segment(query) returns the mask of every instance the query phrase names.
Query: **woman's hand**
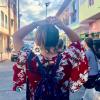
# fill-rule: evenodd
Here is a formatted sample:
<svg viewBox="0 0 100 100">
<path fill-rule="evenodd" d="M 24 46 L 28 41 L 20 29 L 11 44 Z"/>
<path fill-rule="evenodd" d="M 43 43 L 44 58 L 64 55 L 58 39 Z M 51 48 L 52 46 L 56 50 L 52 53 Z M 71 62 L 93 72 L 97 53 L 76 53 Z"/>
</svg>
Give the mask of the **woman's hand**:
<svg viewBox="0 0 100 100">
<path fill-rule="evenodd" d="M 24 44 L 23 41 L 24 37 L 31 32 L 36 28 L 41 25 L 45 24 L 46 21 L 44 20 L 41 21 L 33 22 L 21 28 L 15 33 L 14 33 L 13 37 L 14 43 L 14 47 L 15 51 L 20 51 L 20 48 L 22 48 Z"/>
<path fill-rule="evenodd" d="M 57 26 L 58 28 L 63 29 L 66 25 L 62 22 L 61 21 L 59 18 L 55 17 L 49 17 L 46 19 L 48 22 L 49 23 Z"/>
<path fill-rule="evenodd" d="M 48 23 L 55 25 L 60 29 L 62 29 L 69 38 L 71 41 L 72 42 L 79 41 L 80 40 L 78 35 L 66 25 L 62 22 L 61 21 L 58 17 L 48 17 L 47 19 Z"/>
</svg>

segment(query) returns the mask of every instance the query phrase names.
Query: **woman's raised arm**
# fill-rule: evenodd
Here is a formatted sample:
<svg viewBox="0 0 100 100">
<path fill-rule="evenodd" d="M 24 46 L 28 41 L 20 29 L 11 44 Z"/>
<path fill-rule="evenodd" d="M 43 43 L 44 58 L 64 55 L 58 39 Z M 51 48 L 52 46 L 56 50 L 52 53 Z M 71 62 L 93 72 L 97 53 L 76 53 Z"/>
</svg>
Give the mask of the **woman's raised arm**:
<svg viewBox="0 0 100 100">
<path fill-rule="evenodd" d="M 78 35 L 71 29 L 69 27 L 59 20 L 59 18 L 55 17 L 48 17 L 47 19 L 50 24 L 54 24 L 55 25 L 60 29 L 62 29 L 69 38 L 71 42 L 81 41 L 80 40 L 80 39 Z"/>
<path fill-rule="evenodd" d="M 14 33 L 13 37 L 14 43 L 14 47 L 15 51 L 19 51 L 22 46 L 23 48 L 23 39 L 25 36 L 31 32 L 40 25 L 45 23 L 45 20 L 42 21 L 34 22 L 30 24 L 23 27 L 16 32 Z"/>
</svg>

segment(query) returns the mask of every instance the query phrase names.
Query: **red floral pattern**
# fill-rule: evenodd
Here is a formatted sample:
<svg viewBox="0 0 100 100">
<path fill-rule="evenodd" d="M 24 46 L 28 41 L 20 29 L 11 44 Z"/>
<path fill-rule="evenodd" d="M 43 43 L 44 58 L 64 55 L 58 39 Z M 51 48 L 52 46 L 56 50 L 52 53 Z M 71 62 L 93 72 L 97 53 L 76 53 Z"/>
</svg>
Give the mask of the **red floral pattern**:
<svg viewBox="0 0 100 100">
<path fill-rule="evenodd" d="M 56 73 L 57 73 L 56 77 L 59 81 L 60 82 L 62 91 L 65 92 L 69 85 L 70 85 L 70 90 L 74 92 L 78 90 L 83 84 L 83 83 L 87 81 L 88 73 L 88 64 L 85 54 L 84 50 L 80 44 L 79 42 L 75 42 L 73 43 L 62 53 L 60 54 L 62 54 L 62 58 L 60 62 L 59 68 Z M 33 66 L 33 68 L 36 73 L 32 73 L 26 68 L 28 67 L 27 62 L 27 54 L 28 56 L 27 52 L 20 52 L 19 54 L 19 58 L 17 62 L 14 64 L 13 69 L 14 73 L 13 78 L 13 90 L 16 90 L 17 87 L 21 87 L 26 81 L 26 77 L 28 77 L 30 86 L 31 93 L 33 96 L 34 91 L 36 88 L 37 84 L 41 78 L 41 77 L 37 71 L 38 65 L 36 61 L 34 60 L 34 56 L 31 63 Z M 48 63 L 46 61 L 46 57 L 45 59 L 42 55 L 38 55 L 39 58 L 42 64 L 44 64 L 45 67 Z M 53 57 L 50 61 L 53 63 L 55 63 L 57 58 L 57 56 Z"/>
</svg>

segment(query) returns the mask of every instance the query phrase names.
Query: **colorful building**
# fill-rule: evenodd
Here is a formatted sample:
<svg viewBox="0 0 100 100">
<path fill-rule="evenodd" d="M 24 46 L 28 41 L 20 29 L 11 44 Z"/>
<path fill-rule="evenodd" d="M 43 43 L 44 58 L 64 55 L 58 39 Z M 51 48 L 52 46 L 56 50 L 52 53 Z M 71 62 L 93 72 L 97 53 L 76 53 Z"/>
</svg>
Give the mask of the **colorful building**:
<svg viewBox="0 0 100 100">
<path fill-rule="evenodd" d="M 79 28 L 80 31 L 86 31 L 87 30 L 88 34 L 93 34 L 94 33 L 96 36 L 97 37 L 100 38 L 100 0 L 80 0 L 80 2 L 79 2 L 79 22 L 81 27 Z M 80 28 L 82 29 L 80 30 Z M 82 30 L 83 27 L 83 30 Z"/>
<path fill-rule="evenodd" d="M 69 4 L 61 14 L 60 17 L 61 21 L 62 21 L 67 25 L 72 28 L 72 29 L 77 27 L 79 22 L 79 1 L 77 0 L 70 0 L 70 3 Z M 69 39 L 67 37 L 66 41 L 66 45 L 69 45 L 70 43 Z M 64 34 L 62 37 L 64 38 Z"/>
<path fill-rule="evenodd" d="M 1 57 L 5 55 L 9 52 L 12 47 L 12 36 L 15 31 L 16 31 L 17 27 L 17 14 L 16 7 L 17 5 L 16 0 L 0 0 L 0 43 L 1 41 L 0 46 L 0 51 Z"/>
<path fill-rule="evenodd" d="M 67 23 L 67 25 L 68 25 L 75 31 L 79 34 L 85 34 L 83 33 L 91 34 L 91 33 L 96 35 L 96 37 L 100 37 L 100 0 L 71 0 L 70 4 L 69 4 L 61 15 L 61 20 L 65 22 L 63 23 Z M 66 13 L 68 14 L 65 14 Z M 65 18 L 67 19 L 64 19 Z"/>
</svg>

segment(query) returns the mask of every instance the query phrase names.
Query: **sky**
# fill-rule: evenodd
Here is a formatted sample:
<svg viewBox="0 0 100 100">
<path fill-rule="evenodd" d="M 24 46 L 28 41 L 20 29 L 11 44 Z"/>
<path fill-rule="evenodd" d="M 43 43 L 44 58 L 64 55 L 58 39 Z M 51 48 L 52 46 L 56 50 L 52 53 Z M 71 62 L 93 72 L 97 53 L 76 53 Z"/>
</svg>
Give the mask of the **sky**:
<svg viewBox="0 0 100 100">
<path fill-rule="evenodd" d="M 33 21 L 41 20 L 45 18 L 46 16 L 46 9 L 45 2 L 50 2 L 50 3 L 47 9 L 47 15 L 50 16 L 54 16 L 62 4 L 64 0 L 19 0 L 20 6 L 20 11 L 21 17 L 20 18 L 21 22 L 21 26 L 23 26 Z"/>
</svg>

